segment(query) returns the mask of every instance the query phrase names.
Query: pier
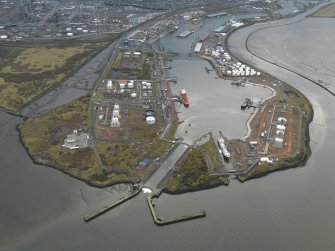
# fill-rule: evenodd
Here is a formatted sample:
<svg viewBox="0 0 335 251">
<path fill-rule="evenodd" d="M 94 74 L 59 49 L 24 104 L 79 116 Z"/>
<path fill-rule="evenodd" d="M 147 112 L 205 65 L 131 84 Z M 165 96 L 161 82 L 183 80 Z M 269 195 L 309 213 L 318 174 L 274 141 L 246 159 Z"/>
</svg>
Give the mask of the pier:
<svg viewBox="0 0 335 251">
<path fill-rule="evenodd" d="M 139 189 L 121 198 L 117 201 L 111 204 L 107 205 L 103 207 L 97 212 L 91 215 L 85 216 L 84 218 L 85 222 L 88 222 L 105 213 L 115 207 L 130 199 L 131 198 L 135 197 L 141 190 L 141 188 L 139 188 Z"/>
<path fill-rule="evenodd" d="M 158 197 L 160 195 L 161 191 L 162 190 L 156 190 L 158 191 L 152 193 L 148 195 L 147 200 L 149 206 L 154 222 L 158 225 L 163 225 L 175 223 L 183 221 L 189 220 L 206 216 L 206 211 L 204 210 L 197 212 L 184 215 L 177 216 L 173 218 L 169 219 L 164 219 L 163 217 L 157 216 L 155 210 L 154 211 L 154 206 L 152 201 L 154 197 Z"/>
</svg>

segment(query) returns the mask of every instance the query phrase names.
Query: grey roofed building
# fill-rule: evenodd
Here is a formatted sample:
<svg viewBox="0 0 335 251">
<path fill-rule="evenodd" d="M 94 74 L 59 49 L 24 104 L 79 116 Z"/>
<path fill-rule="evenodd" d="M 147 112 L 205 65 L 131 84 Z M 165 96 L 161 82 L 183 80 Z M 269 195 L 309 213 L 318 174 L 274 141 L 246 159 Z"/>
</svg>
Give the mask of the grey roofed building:
<svg viewBox="0 0 335 251">
<path fill-rule="evenodd" d="M 78 132 L 80 133 L 75 133 L 67 135 L 68 136 L 64 139 L 64 143 L 62 146 L 69 149 L 74 149 L 85 148 L 89 147 L 89 135 L 86 133 Z"/>
</svg>

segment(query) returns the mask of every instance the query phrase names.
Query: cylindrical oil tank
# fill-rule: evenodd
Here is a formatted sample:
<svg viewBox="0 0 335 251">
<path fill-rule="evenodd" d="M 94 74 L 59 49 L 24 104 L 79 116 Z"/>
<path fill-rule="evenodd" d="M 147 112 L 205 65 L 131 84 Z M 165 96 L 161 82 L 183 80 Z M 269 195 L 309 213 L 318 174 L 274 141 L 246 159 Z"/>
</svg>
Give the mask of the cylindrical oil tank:
<svg viewBox="0 0 335 251">
<path fill-rule="evenodd" d="M 148 116 L 146 119 L 146 123 L 149 124 L 155 124 L 155 117 L 151 116 Z"/>
<path fill-rule="evenodd" d="M 283 146 L 283 139 L 281 138 L 275 138 L 275 140 L 273 146 L 276 148 L 282 148 Z"/>
<path fill-rule="evenodd" d="M 277 127 L 277 130 L 285 131 L 286 127 L 283 125 L 277 125 L 276 129 Z"/>
</svg>

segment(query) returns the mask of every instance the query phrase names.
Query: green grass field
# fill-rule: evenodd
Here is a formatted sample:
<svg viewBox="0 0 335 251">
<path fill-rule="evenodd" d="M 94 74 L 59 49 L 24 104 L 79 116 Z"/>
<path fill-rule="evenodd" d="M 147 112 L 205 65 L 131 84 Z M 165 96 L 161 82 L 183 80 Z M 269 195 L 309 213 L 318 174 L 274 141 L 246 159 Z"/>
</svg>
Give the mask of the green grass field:
<svg viewBox="0 0 335 251">
<path fill-rule="evenodd" d="M 204 150 L 208 151 L 209 155 L 213 155 L 212 151 L 214 142 L 212 137 L 207 143 L 206 143 L 197 149 L 191 148 L 189 152 L 187 153 L 176 167 L 175 170 L 170 177 L 167 178 L 165 182 L 165 188 L 167 192 L 174 193 L 178 193 L 195 190 L 205 189 L 210 187 L 229 184 L 229 178 L 226 176 L 210 176 L 208 172 L 208 168 L 206 162 L 204 154 Z"/>
<path fill-rule="evenodd" d="M 23 107 L 37 97 L 49 89 L 58 85 L 78 67 L 87 61 L 99 51 L 108 44 L 106 43 L 91 43 L 89 44 L 73 44 L 61 48 L 57 45 L 50 45 L 38 48 L 32 47 L 18 47 L 2 46 L 0 50 L 1 59 L 0 60 L 0 107 L 17 113 Z"/>
</svg>

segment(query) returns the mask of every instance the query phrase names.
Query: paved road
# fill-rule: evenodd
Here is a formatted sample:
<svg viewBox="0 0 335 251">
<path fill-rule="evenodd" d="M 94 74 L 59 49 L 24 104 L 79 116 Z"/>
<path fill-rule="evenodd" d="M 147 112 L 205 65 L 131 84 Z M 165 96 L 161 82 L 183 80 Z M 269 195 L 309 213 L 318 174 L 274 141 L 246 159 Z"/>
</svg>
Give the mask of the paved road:
<svg viewBox="0 0 335 251">
<path fill-rule="evenodd" d="M 168 173 L 168 172 L 174 168 L 174 166 L 178 160 L 183 154 L 187 149 L 189 147 L 185 144 L 179 144 L 175 149 L 167 158 L 158 169 L 145 184 L 144 187 L 147 187 L 153 190 L 157 188 L 158 185 Z"/>
</svg>

